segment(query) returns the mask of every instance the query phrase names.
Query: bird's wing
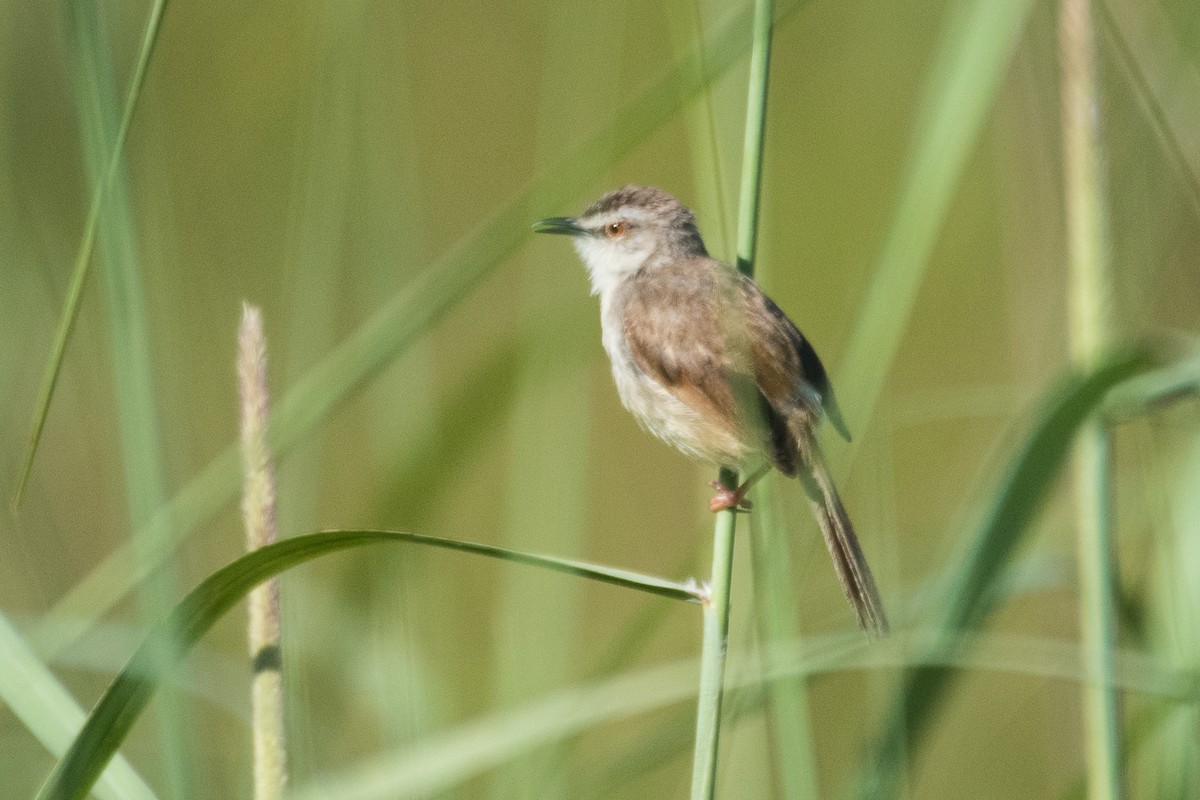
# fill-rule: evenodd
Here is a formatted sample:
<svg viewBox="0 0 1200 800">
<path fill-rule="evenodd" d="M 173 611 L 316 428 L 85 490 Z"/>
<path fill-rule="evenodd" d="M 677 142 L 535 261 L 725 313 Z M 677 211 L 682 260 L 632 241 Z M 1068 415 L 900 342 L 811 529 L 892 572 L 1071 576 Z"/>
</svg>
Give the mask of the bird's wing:
<svg viewBox="0 0 1200 800">
<path fill-rule="evenodd" d="M 823 411 L 835 428 L 848 442 L 851 438 L 837 403 L 829 377 L 818 355 L 809 342 L 780 308 L 749 278 L 742 277 L 739 285 L 758 384 L 765 398 L 777 412 L 786 417 L 798 411 L 805 413 L 815 423 Z"/>
<path fill-rule="evenodd" d="M 638 368 L 659 383 L 685 404 L 713 422 L 719 423 L 738 418 L 737 406 L 729 378 L 732 366 L 727 358 L 722 337 L 697 335 L 699 331 L 712 330 L 720 323 L 716 299 L 710 287 L 699 286 L 694 280 L 669 280 L 664 276 L 638 277 L 637 291 L 626 292 L 622 316 L 628 353 Z"/>
<path fill-rule="evenodd" d="M 719 309 L 739 306 L 725 299 L 737 300 L 740 290 L 735 271 L 728 274 L 686 269 L 641 277 L 636 289 L 625 294 L 623 313 L 626 346 L 635 365 L 687 406 L 741 440 L 760 439 L 774 464 L 788 476 L 795 473 L 796 447 L 785 418 L 764 391 L 761 377 L 756 375 L 757 356 L 739 355 L 738 340 L 749 341 L 753 333 L 744 327 L 739 337 L 737 325 L 745 325 L 745 321 L 723 319 Z M 702 335 L 709 330 L 723 335 Z"/>
</svg>

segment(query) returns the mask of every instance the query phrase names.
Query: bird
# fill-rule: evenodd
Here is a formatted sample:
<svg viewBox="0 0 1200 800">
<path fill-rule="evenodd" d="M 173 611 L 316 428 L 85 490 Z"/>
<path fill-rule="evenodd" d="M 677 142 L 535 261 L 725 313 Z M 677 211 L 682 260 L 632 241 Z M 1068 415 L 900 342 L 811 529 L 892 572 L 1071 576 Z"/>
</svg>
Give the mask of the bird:
<svg viewBox="0 0 1200 800">
<path fill-rule="evenodd" d="M 850 519 L 830 473 L 815 432 L 824 418 L 849 442 L 850 436 L 827 372 L 815 350 L 799 329 L 750 277 L 708 254 L 692 212 L 668 192 L 653 186 L 628 185 L 604 194 L 577 217 L 553 217 L 533 223 L 534 232 L 569 236 L 589 274 L 592 294 L 599 296 L 602 341 L 622 403 L 643 428 L 688 456 L 748 475 L 742 486 L 730 487 L 714 481 L 710 510 L 749 510 L 746 492 L 772 468 L 801 482 L 831 556 L 839 580 L 863 630 L 879 638 L 890 630 L 880 595 Z"/>
</svg>

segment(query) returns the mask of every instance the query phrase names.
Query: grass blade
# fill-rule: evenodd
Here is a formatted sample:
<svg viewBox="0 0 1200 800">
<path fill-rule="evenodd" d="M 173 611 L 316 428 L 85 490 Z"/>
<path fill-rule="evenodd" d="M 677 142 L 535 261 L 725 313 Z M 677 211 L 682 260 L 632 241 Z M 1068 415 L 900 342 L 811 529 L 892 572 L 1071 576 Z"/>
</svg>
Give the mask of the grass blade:
<svg viewBox="0 0 1200 800">
<path fill-rule="evenodd" d="M 1090 374 L 1070 377 L 1048 400 L 1034 428 L 1013 461 L 967 551 L 953 570 L 942 601 L 933 607 L 944 609 L 922 659 L 934 664 L 961 649 L 958 633 L 978 625 L 991 609 L 988 599 L 1008 560 L 1049 491 L 1077 433 L 1113 386 L 1147 369 L 1153 362 L 1145 352 L 1108 357 Z M 917 667 L 905 677 L 882 733 L 872 765 L 865 771 L 859 795 L 864 798 L 887 798 L 897 791 L 904 752 L 920 740 L 950 684 L 953 672 L 937 667 Z"/>
<path fill-rule="evenodd" d="M 96 183 L 74 265 L 63 310 L 44 372 L 35 407 L 33 424 L 17 486 L 11 501 L 13 510 L 19 508 L 26 488 L 62 365 L 67 345 L 79 312 L 81 298 L 91 262 L 100 216 L 118 174 L 127 136 L 158 37 L 167 4 L 166 0 L 155 0 L 152 5 L 120 121 L 101 179 Z"/>
<path fill-rule="evenodd" d="M 477 554 L 583 577 L 679 600 L 699 602 L 699 592 L 692 586 L 621 570 L 474 543 L 403 532 L 360 530 L 352 531 L 327 531 L 286 539 L 247 554 L 211 575 L 177 605 L 170 615 L 154 627 L 150 634 L 92 711 L 85 726 L 40 790 L 38 800 L 74 800 L 84 798 L 151 698 L 165 669 L 176 664 L 216 621 L 258 584 L 288 569 L 330 553 L 371 544 L 388 543 L 418 544 Z M 161 661 L 164 652 L 173 658 L 171 665 Z"/>
<path fill-rule="evenodd" d="M 1106 404 L 1105 415 L 1107 424 L 1118 424 L 1157 411 L 1172 403 L 1185 398 L 1200 395 L 1200 354 L 1194 353 L 1127 382 L 1113 391 Z"/>
<path fill-rule="evenodd" d="M 1150 615 L 1149 648 L 1155 662 L 1168 665 L 1183 675 L 1200 676 L 1200 644 L 1194 634 L 1200 625 L 1200 585 L 1195 578 L 1194 565 L 1200 562 L 1200 496 L 1200 436 L 1193 434 L 1180 461 L 1163 470 L 1164 483 L 1175 483 L 1173 489 L 1179 500 L 1171 510 L 1170 534 L 1156 541 L 1153 547 L 1156 573 L 1151 601 L 1158 612 Z M 1200 704 L 1171 702 L 1150 709 L 1154 719 L 1153 733 L 1147 737 L 1142 757 L 1149 763 L 1145 796 L 1184 798 L 1200 796 Z M 1129 750 L 1136 752 L 1136 741 L 1129 741 Z"/>
<path fill-rule="evenodd" d="M 1112 53 L 1144 108 L 1147 121 L 1152 124 L 1165 154 L 1173 166 L 1195 214 L 1200 214 L 1200 134 L 1194 123 L 1195 98 L 1200 95 L 1200 76 L 1172 25 L 1166 11 L 1157 4 L 1097 2 L 1095 6 L 1097 19 L 1114 46 Z"/>
<path fill-rule="evenodd" d="M 147 310 L 138 241 L 138 227 L 130 196 L 127 171 L 122 162 L 108 163 L 116 146 L 120 108 L 104 8 L 95 3 L 69 3 L 65 16 L 71 39 L 71 81 L 83 144 L 94 183 L 107 183 L 95 230 L 104 288 L 100 296 L 104 299 L 113 352 L 112 370 L 117 406 L 116 428 L 119 434 L 120 460 L 129 519 L 134 530 L 141 530 L 167 498 L 165 457 L 160 428 L 151 345 L 153 336 Z M 186 724 L 186 699 L 172 687 L 164 691 L 155 710 L 169 796 L 182 800 L 192 797 L 189 754 L 194 752 Z M 138 605 L 144 620 L 156 619 L 179 595 L 174 567 L 168 564 L 150 575 L 138 591 Z M 133 546 L 139 559 L 155 548 L 143 537 L 134 537 Z M 166 533 L 151 529 L 150 535 Z"/>
<path fill-rule="evenodd" d="M 953 4 L 932 65 L 922 106 L 918 111 L 912 153 L 907 165 L 896 208 L 869 289 L 860 306 L 840 373 L 834 377 L 847 419 L 869 420 L 906 326 L 934 246 L 971 151 L 985 124 L 995 95 L 1033 4 L 1032 0 L 976 0 L 971 3 Z"/>
<path fill-rule="evenodd" d="M 405 747 L 298 788 L 289 800 L 315 800 L 335 797 L 341 800 L 397 800 L 435 796 L 520 754 L 596 726 L 686 701 L 694 695 L 695 658 L 624 673 L 617 677 L 557 691 L 514 710 L 507 709 L 464 723 L 419 744 Z M 896 632 L 886 646 L 870 646 L 858 630 L 776 644 L 770 654 L 766 680 L 787 682 L 840 671 L 919 666 L 997 671 L 1074 681 L 1083 680 L 1074 643 L 1009 636 L 966 634 L 970 647 L 954 653 L 933 651 L 920 647 L 930 638 L 927 631 Z M 679 718 L 630 748 L 621 768 L 612 770 L 615 781 L 598 780 L 580 786 L 584 797 L 617 796 L 631 770 L 650 770 L 682 751 L 686 734 Z M 1120 661 L 1116 678 L 1123 688 L 1179 700 L 1195 700 L 1197 687 L 1186 672 L 1166 672 L 1140 654 L 1127 652 Z M 743 672 L 729 679 L 734 722 L 739 715 L 753 715 L 765 700 L 759 675 Z"/>
<path fill-rule="evenodd" d="M 0 700 L 25 727 L 54 755 L 61 757 L 84 724 L 85 714 L 69 693 L 37 656 L 7 619 L 0 614 Z M 154 800 L 155 795 L 124 758 L 118 754 L 100 776 L 93 791 L 102 800 Z"/>
</svg>

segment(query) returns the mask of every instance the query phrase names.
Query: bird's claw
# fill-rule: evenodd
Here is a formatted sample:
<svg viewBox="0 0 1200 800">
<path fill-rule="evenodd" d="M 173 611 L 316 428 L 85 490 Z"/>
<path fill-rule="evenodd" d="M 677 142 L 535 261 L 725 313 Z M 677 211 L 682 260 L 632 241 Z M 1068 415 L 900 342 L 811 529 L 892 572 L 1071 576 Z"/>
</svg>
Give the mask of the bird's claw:
<svg viewBox="0 0 1200 800">
<path fill-rule="evenodd" d="M 730 509 L 737 511 L 749 511 L 752 507 L 752 503 L 745 498 L 746 487 L 731 489 L 714 480 L 708 483 L 717 492 L 710 501 L 710 510 L 714 512 Z"/>
</svg>

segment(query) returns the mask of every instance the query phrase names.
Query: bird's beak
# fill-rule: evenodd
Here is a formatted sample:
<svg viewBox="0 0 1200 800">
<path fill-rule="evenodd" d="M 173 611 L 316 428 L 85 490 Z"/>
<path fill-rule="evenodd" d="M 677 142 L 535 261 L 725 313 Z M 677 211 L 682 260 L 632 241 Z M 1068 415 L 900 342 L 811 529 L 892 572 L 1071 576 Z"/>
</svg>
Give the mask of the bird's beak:
<svg viewBox="0 0 1200 800">
<path fill-rule="evenodd" d="M 573 236 L 585 234 L 586 230 L 580 227 L 577 223 L 576 219 L 567 217 L 555 217 L 542 220 L 533 224 L 532 228 L 535 233 L 544 233 L 570 235 Z"/>
</svg>

